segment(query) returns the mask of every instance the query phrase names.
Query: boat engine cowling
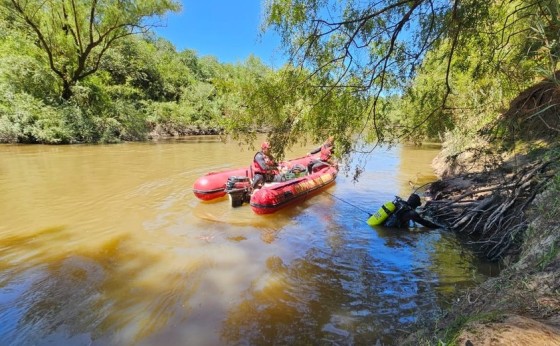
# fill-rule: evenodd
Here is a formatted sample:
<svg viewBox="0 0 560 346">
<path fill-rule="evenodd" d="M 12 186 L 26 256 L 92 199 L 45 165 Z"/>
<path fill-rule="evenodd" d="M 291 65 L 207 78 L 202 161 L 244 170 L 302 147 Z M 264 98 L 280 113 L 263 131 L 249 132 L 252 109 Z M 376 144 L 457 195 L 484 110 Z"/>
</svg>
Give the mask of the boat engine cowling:
<svg viewBox="0 0 560 346">
<path fill-rule="evenodd" d="M 241 206 L 245 202 L 249 202 L 250 195 L 250 191 L 251 183 L 249 178 L 244 176 L 230 176 L 227 181 L 225 190 L 229 197 L 232 207 L 237 207 Z"/>
</svg>

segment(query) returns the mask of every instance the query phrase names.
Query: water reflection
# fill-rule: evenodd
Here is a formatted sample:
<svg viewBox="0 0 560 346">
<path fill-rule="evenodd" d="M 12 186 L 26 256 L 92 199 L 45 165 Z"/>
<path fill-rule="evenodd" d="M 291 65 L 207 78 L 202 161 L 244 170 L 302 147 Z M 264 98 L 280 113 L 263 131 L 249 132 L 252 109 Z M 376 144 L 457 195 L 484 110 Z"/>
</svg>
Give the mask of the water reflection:
<svg viewBox="0 0 560 346">
<path fill-rule="evenodd" d="M 430 256 L 425 254 L 443 240 L 442 235 L 436 232 L 419 242 L 420 234 L 403 233 L 383 239 L 374 231 L 368 234 L 366 228 L 353 233 L 337 232 L 332 228 L 334 236 L 327 244 L 321 244 L 322 237 L 318 234 L 307 235 L 305 255 L 291 261 L 272 256 L 266 260 L 266 272 L 250 286 L 245 294 L 246 299 L 229 311 L 222 337 L 232 344 L 244 343 L 253 344 L 314 344 L 318 341 L 329 344 L 372 344 L 378 341 L 391 344 L 392 338 L 416 320 L 419 313 L 437 308 L 437 287 L 452 287 L 456 284 L 432 271 Z M 465 273 L 458 271 L 453 273 L 453 278 Z"/>
<path fill-rule="evenodd" d="M 437 311 L 461 288 L 468 287 L 482 278 L 473 256 L 453 236 L 442 231 L 411 232 L 370 227 L 365 223 L 368 213 L 397 194 L 407 195 L 413 186 L 432 178 L 428 164 L 436 150 L 404 147 L 374 151 L 360 182 L 341 174 L 334 185 L 325 192 L 295 206 L 271 215 L 257 216 L 248 207 L 232 209 L 226 199 L 209 203 L 196 200 L 191 192 L 192 183 L 205 172 L 247 165 L 253 153 L 236 145 L 224 144 L 215 136 L 162 143 L 132 143 L 110 146 L 0 146 L 0 211 L 3 217 L 0 227 L 0 344 L 146 345 L 215 344 L 373 344 L 378 340 L 389 345 L 421 315 Z M 301 155 L 311 148 L 296 148 L 288 157 Z"/>
</svg>

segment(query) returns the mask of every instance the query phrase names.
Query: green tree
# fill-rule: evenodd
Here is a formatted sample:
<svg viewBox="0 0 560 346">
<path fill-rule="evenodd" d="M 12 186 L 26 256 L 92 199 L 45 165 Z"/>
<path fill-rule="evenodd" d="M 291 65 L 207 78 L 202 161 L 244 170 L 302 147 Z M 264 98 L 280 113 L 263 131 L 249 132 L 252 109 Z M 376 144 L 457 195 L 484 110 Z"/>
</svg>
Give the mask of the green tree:
<svg viewBox="0 0 560 346">
<path fill-rule="evenodd" d="M 481 129 L 490 123 L 496 121 L 497 115 L 509 107 L 509 102 L 526 88 L 534 83 L 535 77 L 539 75 L 543 77 L 553 76 L 557 64 L 554 60 L 554 50 L 545 47 L 554 47 L 554 39 L 546 39 L 544 33 L 550 35 L 555 23 L 544 19 L 541 14 L 536 16 L 531 12 L 532 8 L 521 7 L 519 2 L 511 2 L 489 7 L 489 16 L 478 23 L 477 32 L 488 34 L 466 35 L 457 47 L 449 64 L 445 63 L 450 49 L 451 39 L 444 40 L 436 47 L 426 54 L 411 83 L 406 87 L 402 97 L 393 104 L 394 121 L 402 126 L 400 136 L 417 141 L 427 138 L 440 139 L 447 138 L 453 148 L 452 153 L 457 154 L 476 141 Z M 542 35 L 540 39 L 534 39 L 540 26 Z"/>
<path fill-rule="evenodd" d="M 361 122 L 361 115 L 365 106 L 362 98 L 351 89 L 333 89 L 326 93 L 321 92 L 321 89 L 310 87 L 308 82 L 325 85 L 329 84 L 328 77 L 313 76 L 309 71 L 298 69 L 288 65 L 278 70 L 273 70 L 251 56 L 244 64 L 238 66 L 229 74 L 231 79 L 220 83 L 219 88 L 222 94 L 227 95 L 227 100 L 224 104 L 223 127 L 236 138 L 247 136 L 253 140 L 257 131 L 264 131 L 270 134 L 273 154 L 278 158 L 282 157 L 285 149 L 302 141 L 311 140 L 316 143 L 324 141 L 330 134 L 337 133 L 337 153 L 346 152 L 349 147 L 353 129 Z"/>
<path fill-rule="evenodd" d="M 310 72 L 310 86 L 331 93 L 334 88 L 352 89 L 370 102 L 363 115 L 363 122 L 356 124 L 355 133 L 365 134 L 366 139 L 389 141 L 397 137 L 408 136 L 417 128 L 424 127 L 432 137 L 452 128 L 458 118 L 453 113 L 454 106 L 469 106 L 465 99 L 453 97 L 461 92 L 474 87 L 480 96 L 488 90 L 488 76 L 511 83 L 526 83 L 535 77 L 532 60 L 551 70 L 557 69 L 558 0 L 518 0 L 503 2 L 480 0 L 394 0 L 378 1 L 344 0 L 270 0 L 268 4 L 264 26 L 278 31 L 292 63 Z M 414 115 L 414 119 L 394 123 L 401 118 L 410 116 L 386 101 L 399 100 L 405 93 L 408 98 L 405 105 Z M 398 124 L 408 127 L 395 130 Z M 434 78 L 428 77 L 435 70 Z M 412 90 L 419 85 L 423 85 L 420 89 Z"/>
<path fill-rule="evenodd" d="M 173 0 L 162 0 L 158 1 L 144 0 L 132 0 L 128 1 L 106 0 L 0 0 L 0 4 L 3 16 L 11 20 L 36 39 L 38 46 L 44 51 L 46 60 L 51 69 L 59 78 L 61 85 L 61 97 L 67 101 L 72 95 L 72 87 L 85 78 L 95 73 L 99 68 L 105 54 L 121 39 L 127 36 L 140 33 L 145 33 L 158 24 L 158 19 L 169 11 L 177 11 L 180 7 L 179 3 Z"/>
</svg>

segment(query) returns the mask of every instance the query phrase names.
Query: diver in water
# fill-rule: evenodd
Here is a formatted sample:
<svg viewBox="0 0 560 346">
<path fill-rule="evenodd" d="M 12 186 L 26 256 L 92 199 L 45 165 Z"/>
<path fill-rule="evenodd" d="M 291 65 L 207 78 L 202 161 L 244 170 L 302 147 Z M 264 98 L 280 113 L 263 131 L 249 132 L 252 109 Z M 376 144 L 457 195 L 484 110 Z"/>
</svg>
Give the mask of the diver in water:
<svg viewBox="0 0 560 346">
<path fill-rule="evenodd" d="M 432 228 L 441 228 L 443 227 L 423 218 L 416 210 L 421 204 L 420 196 L 414 193 L 409 196 L 409 198 L 405 201 L 399 198 L 396 199 L 395 206 L 395 210 L 391 212 L 387 218 L 383 223 L 383 226 L 387 227 L 402 228 L 414 227 L 414 223 L 417 223 L 425 227 Z"/>
</svg>

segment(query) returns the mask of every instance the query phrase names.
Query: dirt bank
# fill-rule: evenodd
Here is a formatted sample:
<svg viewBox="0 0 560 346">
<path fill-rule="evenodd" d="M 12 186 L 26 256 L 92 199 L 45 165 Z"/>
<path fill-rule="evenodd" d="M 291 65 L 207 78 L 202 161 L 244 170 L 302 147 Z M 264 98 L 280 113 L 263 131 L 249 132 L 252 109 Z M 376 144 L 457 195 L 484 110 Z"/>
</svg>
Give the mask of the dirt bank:
<svg viewBox="0 0 560 346">
<path fill-rule="evenodd" d="M 512 346 L 517 345 L 521 346 L 532 345 L 560 345 L 560 330 L 534 320 L 519 316 L 509 316 L 505 315 L 500 321 L 490 322 L 473 322 L 466 326 L 457 339 L 456 343 L 459 345 L 478 345 L 482 346 L 501 345 L 507 345 Z"/>
<path fill-rule="evenodd" d="M 498 277 L 490 279 L 461 297 L 453 307 L 427 329 L 416 333 L 407 339 L 407 344 L 505 345 L 560 345 L 560 196 L 560 88 L 558 82 L 545 80 L 520 94 L 498 121 L 480 130 L 480 137 L 472 147 L 458 154 L 450 155 L 444 151 L 433 163 L 440 178 L 427 192 L 426 214 L 466 239 L 478 250 L 480 255 L 503 263 L 505 268 Z"/>
<path fill-rule="evenodd" d="M 558 177 L 551 183 L 545 191 L 536 197 L 528 217 L 530 221 L 515 255 L 510 255 L 503 260 L 508 267 L 496 278 L 490 279 L 478 287 L 466 293 L 451 310 L 446 318 L 449 323 L 439 326 L 438 338 L 460 345 L 560 345 L 560 228 L 558 224 L 560 213 L 558 194 L 560 190 L 560 181 Z"/>
</svg>

